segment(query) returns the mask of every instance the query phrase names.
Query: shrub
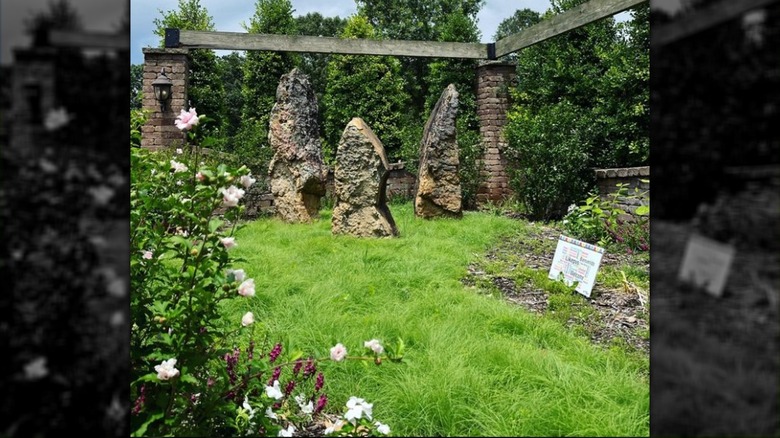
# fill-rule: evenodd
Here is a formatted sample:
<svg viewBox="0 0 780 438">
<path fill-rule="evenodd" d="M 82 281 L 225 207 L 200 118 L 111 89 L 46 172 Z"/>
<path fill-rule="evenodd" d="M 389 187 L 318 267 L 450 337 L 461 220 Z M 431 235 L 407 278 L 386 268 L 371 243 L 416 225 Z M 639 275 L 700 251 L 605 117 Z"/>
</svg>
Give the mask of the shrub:
<svg viewBox="0 0 780 438">
<path fill-rule="evenodd" d="M 244 209 L 239 203 L 245 192 L 255 182 L 246 166 L 236 168 L 221 164 L 208 164 L 201 156 L 200 148 L 189 143 L 195 136 L 191 129 L 198 121 L 195 111 L 181 114 L 178 122 L 193 121 L 192 125 L 182 126 L 188 141 L 161 153 L 131 148 L 131 317 L 131 397 L 133 401 L 131 424 L 132 436 L 201 436 L 270 435 L 289 436 L 310 422 L 329 402 L 323 391 L 324 375 L 316 370 L 319 358 L 302 358 L 302 352 L 283 355 L 284 345 L 269 340 L 269 336 L 255 325 L 253 312 L 246 312 L 240 321 L 223 321 L 219 311 L 221 302 L 228 299 L 249 300 L 255 295 L 254 281 L 241 269 L 234 269 L 233 263 L 242 261 L 230 257 L 230 248 L 239 244 L 234 237 Z M 348 403 L 347 423 L 338 425 L 343 433 L 384 433 L 388 427 L 373 420 L 370 405 L 362 401 Z M 385 352 L 378 340 L 366 341 L 367 355 L 348 358 L 372 361 L 378 365 L 384 360 L 401 361 L 402 344 Z M 346 358 L 346 349 L 342 346 L 331 352 L 329 360 L 340 361 Z"/>
<path fill-rule="evenodd" d="M 509 113 L 505 133 L 508 144 L 507 157 L 511 160 L 510 173 L 510 184 L 519 199 L 526 207 L 531 218 L 544 220 L 559 219 L 566 211 L 566 207 L 576 200 L 592 186 L 593 178 L 592 172 L 588 166 L 588 156 L 583 145 L 588 143 L 584 140 L 591 128 L 585 119 L 581 117 L 576 107 L 565 100 L 553 105 L 543 107 L 534 115 L 522 106 L 517 107 Z"/>
<path fill-rule="evenodd" d="M 606 199 L 602 199 L 597 192 L 593 192 L 580 206 L 571 205 L 563 221 L 564 228 L 573 237 L 601 246 L 615 245 L 625 249 L 629 252 L 649 250 L 649 206 L 639 206 L 635 213 L 636 217 L 632 220 L 623 220 L 627 213 L 619 206 L 618 199 L 638 199 L 647 193 L 641 192 L 636 187 L 631 194 L 625 184 L 618 183 L 618 190 L 610 194 Z"/>
</svg>

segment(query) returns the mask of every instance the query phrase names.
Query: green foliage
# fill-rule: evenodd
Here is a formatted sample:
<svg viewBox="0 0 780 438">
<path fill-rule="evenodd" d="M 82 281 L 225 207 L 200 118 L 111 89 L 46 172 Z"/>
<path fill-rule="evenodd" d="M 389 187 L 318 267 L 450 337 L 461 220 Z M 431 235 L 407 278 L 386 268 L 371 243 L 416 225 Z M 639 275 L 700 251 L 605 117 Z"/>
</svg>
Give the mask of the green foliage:
<svg viewBox="0 0 780 438">
<path fill-rule="evenodd" d="M 130 69 L 130 109 L 133 110 L 142 108 L 142 103 L 143 95 L 142 91 L 143 85 L 143 64 L 131 64 Z"/>
<path fill-rule="evenodd" d="M 301 16 L 296 17 L 297 28 L 300 35 L 329 37 L 336 37 L 342 33 L 347 20 L 339 17 L 323 17 L 318 11 Z M 327 78 L 327 65 L 331 57 L 331 54 L 313 53 L 305 53 L 300 55 L 300 62 L 299 69 L 309 77 L 312 87 L 315 91 L 318 101 L 322 101 L 322 96 L 325 89 Z"/>
<path fill-rule="evenodd" d="M 148 119 L 149 111 L 145 109 L 131 109 L 130 114 L 130 143 L 131 147 L 141 147 L 142 127 Z"/>
<path fill-rule="evenodd" d="M 198 143 L 190 143 L 203 136 L 187 130 L 186 141 L 179 148 L 156 152 L 138 148 L 131 149 L 130 225 L 131 335 L 131 395 L 133 402 L 131 421 L 131 436 L 207 436 L 282 435 L 282 430 L 289 434 L 310 424 L 329 402 L 324 390 L 325 378 L 317 365 L 325 360 L 340 361 L 348 359 L 366 363 L 403 362 L 403 340 L 385 350 L 378 340 L 366 342 L 364 355 L 322 357 L 306 356 L 300 351 L 283 352 L 283 343 L 270 340 L 263 323 L 255 321 L 254 312 L 263 313 L 254 299 L 256 285 L 243 269 L 233 269 L 242 259 L 231 256 L 245 207 L 238 203 L 254 181 L 247 166 L 231 167 L 210 156 L 204 157 Z M 374 423 L 369 416 L 359 411 L 341 430 L 350 435 L 357 428 L 373 434 L 387 426 Z M 225 304 L 241 300 L 242 316 L 223 320 L 221 310 Z M 205 136 L 202 144 L 211 144 L 212 140 Z M 206 123 L 207 118 L 200 118 L 198 124 Z"/>
<path fill-rule="evenodd" d="M 483 155 L 483 149 L 479 133 L 479 122 L 476 112 L 476 97 L 474 87 L 476 67 L 476 62 L 472 60 L 446 59 L 437 59 L 429 64 L 429 73 L 425 79 L 428 84 L 429 93 L 426 100 L 424 115 L 426 119 L 438 100 L 443 90 L 450 84 L 454 84 L 459 94 L 459 108 L 456 123 L 460 167 L 459 172 L 464 208 L 471 209 L 476 208 L 476 193 L 482 181 L 480 161 Z M 470 17 L 461 9 L 457 9 L 444 17 L 444 21 L 438 24 L 439 41 L 458 42 L 479 42 L 479 32 L 474 19 Z M 407 163 L 415 163 L 415 170 L 420 157 L 418 152 L 412 156 L 403 156 Z"/>
<path fill-rule="evenodd" d="M 649 156 L 648 124 L 649 120 L 647 83 L 649 78 L 646 5 L 637 8 L 632 23 L 616 27 L 613 18 L 603 19 L 523 50 L 517 58 L 517 89 L 512 92 L 514 103 L 509 115 L 510 122 L 505 131 L 509 145 L 509 157 L 515 157 L 512 187 L 526 203 L 535 218 L 560 218 L 566 205 L 584 197 L 591 186 L 592 178 L 587 175 L 589 169 L 600 167 L 632 166 L 646 164 Z M 544 18 L 582 4 L 583 0 L 555 0 Z M 530 162 L 529 155 L 546 161 Z M 544 180 L 549 177 L 550 185 Z"/>
<path fill-rule="evenodd" d="M 586 146 L 593 129 L 579 114 L 578 107 L 563 99 L 560 103 L 542 107 L 535 114 L 520 105 L 508 114 L 508 120 L 505 130 L 506 139 L 512 148 L 507 151 L 507 157 L 512 160 L 513 166 L 510 170 L 510 183 L 515 190 L 520 201 L 527 207 L 529 216 L 535 219 L 548 220 L 559 218 L 566 211 L 566 207 L 581 196 L 592 185 L 593 173 L 589 167 Z"/>
<path fill-rule="evenodd" d="M 201 113 L 219 121 L 223 119 L 225 112 L 225 106 L 224 102 L 225 92 L 222 85 L 221 72 L 218 67 L 217 58 L 212 50 L 204 49 L 194 49 L 189 51 L 189 83 L 187 91 L 189 102 L 186 108 L 171 108 L 176 113 L 182 109 L 186 111 L 191 107 L 198 107 Z M 205 7 L 200 4 L 200 0 L 178 0 L 178 9 L 168 11 L 158 10 L 162 17 L 154 19 L 154 34 L 160 38 L 160 47 L 164 46 L 165 28 L 175 28 L 188 30 L 209 31 L 216 30 L 213 18 Z M 214 124 L 210 131 L 216 130 L 220 124 Z"/>
<path fill-rule="evenodd" d="M 323 150 L 326 160 L 335 156 L 335 151 L 344 128 L 353 117 L 361 117 L 377 135 L 384 145 L 389 160 L 393 161 L 399 158 L 403 139 L 401 132 L 410 122 L 408 110 L 410 104 L 409 97 L 404 90 L 400 63 L 396 58 L 388 56 L 344 55 L 334 55 L 328 65 L 328 79 L 322 107 L 325 109 L 324 138 Z M 376 38 L 374 30 L 364 16 L 356 15 L 349 18 L 340 38 Z"/>
<path fill-rule="evenodd" d="M 298 64 L 298 56 L 293 54 L 267 51 L 249 51 L 242 64 L 243 74 L 242 96 L 243 100 L 241 123 L 238 132 L 233 138 L 234 150 L 247 158 L 255 154 L 267 155 L 260 151 L 271 150 L 268 141 L 268 129 L 270 113 L 275 101 L 276 92 L 281 76 L 291 71 Z M 248 24 L 242 24 L 247 32 L 253 33 L 293 35 L 297 33 L 296 22 L 292 15 L 293 9 L 289 0 L 256 0 L 255 11 Z"/>
<path fill-rule="evenodd" d="M 407 0 L 356 0 L 358 13 L 367 18 L 380 37 L 400 40 L 447 41 L 441 38 L 442 27 L 448 20 L 450 14 L 458 11 L 471 21 L 463 30 L 470 30 L 484 2 L 483 0 L 433 0 L 429 1 Z M 429 72 L 429 60 L 422 58 L 401 57 L 400 60 L 405 92 L 411 97 L 411 109 L 406 109 L 416 118 L 424 118 L 426 101 L 431 93 L 436 94 L 442 91 L 429 88 L 429 83 L 425 79 Z"/>
<path fill-rule="evenodd" d="M 519 32 L 540 22 L 541 20 L 541 16 L 539 12 L 526 8 L 516 10 L 513 15 L 503 20 L 499 25 L 493 37 L 494 42 L 504 38 Z"/>
<path fill-rule="evenodd" d="M 618 189 L 604 198 L 594 191 L 580 206 L 571 205 L 568 212 L 563 221 L 564 227 L 570 236 L 604 247 L 611 245 L 623 248 L 629 252 L 640 251 L 649 251 L 649 205 L 639 205 L 635 213 L 636 217 L 630 221 L 623 220 L 627 213 L 620 207 L 620 202 L 643 199 L 648 193 L 635 188 L 632 193 L 624 183 L 618 183 Z"/>
<path fill-rule="evenodd" d="M 3 352 L 3 372 L 0 379 L 3 395 L 0 407 L 3 413 L 3 430 L 14 436 L 56 436 L 77 431 L 88 436 L 112 436 L 128 417 L 112 418 L 106 411 L 117 391 L 121 394 L 127 372 L 124 347 L 117 340 L 126 333 L 126 326 L 113 324 L 111 318 L 116 313 L 121 315 L 127 307 L 127 289 L 122 279 L 121 262 L 114 266 L 107 264 L 103 244 L 122 254 L 123 229 L 127 230 L 127 178 L 113 156 L 107 157 L 81 147 L 67 147 L 67 142 L 45 140 L 54 147 L 46 147 L 42 144 L 24 144 L 35 148 L 0 147 L 0 166 L 3 182 L 0 192 L 0 234 L 3 244 L 0 248 L 0 276 L 3 280 L 3 292 L 0 296 L 0 348 Z M 36 377 L 25 372 L 26 365 L 42 357 L 47 371 Z M 111 228 L 118 220 L 125 227 Z M 125 400 L 117 400 L 125 410 Z"/>
</svg>

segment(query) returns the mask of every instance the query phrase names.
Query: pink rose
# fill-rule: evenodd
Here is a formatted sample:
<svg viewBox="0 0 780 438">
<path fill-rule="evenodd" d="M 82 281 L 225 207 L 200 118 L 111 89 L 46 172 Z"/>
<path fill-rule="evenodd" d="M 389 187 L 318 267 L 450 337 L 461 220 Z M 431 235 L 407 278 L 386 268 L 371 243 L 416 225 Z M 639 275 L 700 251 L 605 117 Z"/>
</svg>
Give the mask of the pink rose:
<svg viewBox="0 0 780 438">
<path fill-rule="evenodd" d="M 237 206 L 239 201 L 243 196 L 245 192 L 244 190 L 240 189 L 235 186 L 231 185 L 230 187 L 221 189 L 221 193 L 223 194 L 223 205 L 226 207 L 233 207 Z"/>
<path fill-rule="evenodd" d="M 343 344 L 339 343 L 330 349 L 330 358 L 334 361 L 340 361 L 344 359 L 347 354 L 347 349 Z"/>
<path fill-rule="evenodd" d="M 240 183 L 245 187 L 243 188 L 248 188 L 256 182 L 256 179 L 252 178 L 252 176 L 250 175 L 244 175 L 240 177 Z"/>
<path fill-rule="evenodd" d="M 254 321 L 254 317 L 252 312 L 248 312 L 243 315 L 241 323 L 245 327 L 250 325 L 255 322 Z"/>
<path fill-rule="evenodd" d="M 189 112 L 182 109 L 179 116 L 177 116 L 175 123 L 178 129 L 183 130 L 187 130 L 198 124 L 199 119 L 197 114 L 195 108 L 190 108 Z"/>
<path fill-rule="evenodd" d="M 153 258 L 153 252 L 149 250 L 145 250 L 143 254 L 143 259 L 145 259 L 149 260 Z"/>
<path fill-rule="evenodd" d="M 226 237 L 224 238 L 220 238 L 221 243 L 223 244 L 226 249 L 229 249 L 237 245 L 237 244 L 234 237 Z"/>
<path fill-rule="evenodd" d="M 255 294 L 255 287 L 253 279 L 247 279 L 241 283 L 238 289 L 238 294 L 247 297 L 253 297 Z"/>
<path fill-rule="evenodd" d="M 205 180 L 205 175 L 203 174 L 200 171 L 196 173 L 196 179 L 201 182 Z"/>
</svg>

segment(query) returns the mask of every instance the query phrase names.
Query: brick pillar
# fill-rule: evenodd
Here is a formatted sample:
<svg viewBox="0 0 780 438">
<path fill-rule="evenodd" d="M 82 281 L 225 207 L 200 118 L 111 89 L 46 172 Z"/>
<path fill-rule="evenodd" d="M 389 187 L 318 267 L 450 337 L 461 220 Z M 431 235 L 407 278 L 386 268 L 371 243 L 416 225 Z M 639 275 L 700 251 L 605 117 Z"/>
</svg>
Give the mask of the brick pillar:
<svg viewBox="0 0 780 438">
<path fill-rule="evenodd" d="M 507 113 L 510 103 L 509 89 L 514 86 L 516 78 L 516 64 L 497 61 L 482 62 L 477 68 L 477 113 L 480 124 L 480 134 L 484 152 L 482 160 L 484 181 L 478 190 L 477 199 L 477 204 L 481 206 L 490 201 L 499 202 L 509 198 L 512 194 L 509 187 L 509 179 L 506 168 L 506 159 L 504 155 L 506 143 L 502 132 L 507 120 Z"/>
<path fill-rule="evenodd" d="M 155 150 L 163 148 L 183 139 L 182 133 L 174 124 L 175 119 L 182 109 L 189 110 L 187 93 L 189 65 L 187 49 L 175 49 L 143 48 L 144 57 L 143 78 L 143 97 L 142 104 L 143 108 L 149 110 L 149 117 L 142 129 L 141 147 Z M 165 73 L 172 81 L 171 99 L 166 106 L 164 114 L 160 109 L 160 103 L 156 100 L 152 84 L 164 67 Z"/>
<path fill-rule="evenodd" d="M 14 54 L 14 61 L 12 77 L 10 114 L 6 115 L 8 119 L 9 135 L 9 144 L 18 150 L 36 153 L 40 147 L 45 133 L 43 122 L 46 113 L 57 105 L 55 84 L 56 74 L 55 64 L 56 50 L 49 47 L 38 47 L 30 49 L 15 49 Z"/>
</svg>

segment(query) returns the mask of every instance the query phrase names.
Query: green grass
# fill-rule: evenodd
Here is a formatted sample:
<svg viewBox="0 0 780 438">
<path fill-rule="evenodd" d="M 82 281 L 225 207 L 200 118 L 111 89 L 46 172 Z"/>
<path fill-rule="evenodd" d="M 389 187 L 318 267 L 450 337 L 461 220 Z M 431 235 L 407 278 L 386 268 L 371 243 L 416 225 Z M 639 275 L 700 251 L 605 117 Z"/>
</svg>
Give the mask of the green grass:
<svg viewBox="0 0 780 438">
<path fill-rule="evenodd" d="M 645 436 L 649 435 L 649 384 L 642 361 L 623 352 L 595 347 L 555 322 L 506 304 L 503 300 L 465 288 L 459 280 L 466 275 L 468 263 L 477 259 L 503 236 L 522 231 L 527 223 L 483 213 L 467 212 L 461 220 L 449 219 L 426 221 L 414 217 L 412 204 L 390 205 L 401 236 L 393 239 L 361 239 L 330 234 L 330 211 L 323 212 L 317 224 L 289 225 L 275 219 L 262 219 L 248 224 L 237 235 L 238 246 L 232 252 L 244 260 L 235 264 L 255 280 L 258 295 L 248 300 L 232 300 L 224 309 L 226 318 L 237 320 L 249 309 L 268 331 L 270 342 L 283 342 L 288 352 L 295 350 L 326 357 L 330 347 L 341 341 L 354 354 L 361 354 L 365 341 L 376 337 L 388 345 L 400 336 L 406 344 L 405 363 L 376 366 L 357 361 L 321 363 L 332 413 L 338 411 L 352 394 L 374 403 L 374 418 L 390 425 L 394 436 Z"/>
</svg>

